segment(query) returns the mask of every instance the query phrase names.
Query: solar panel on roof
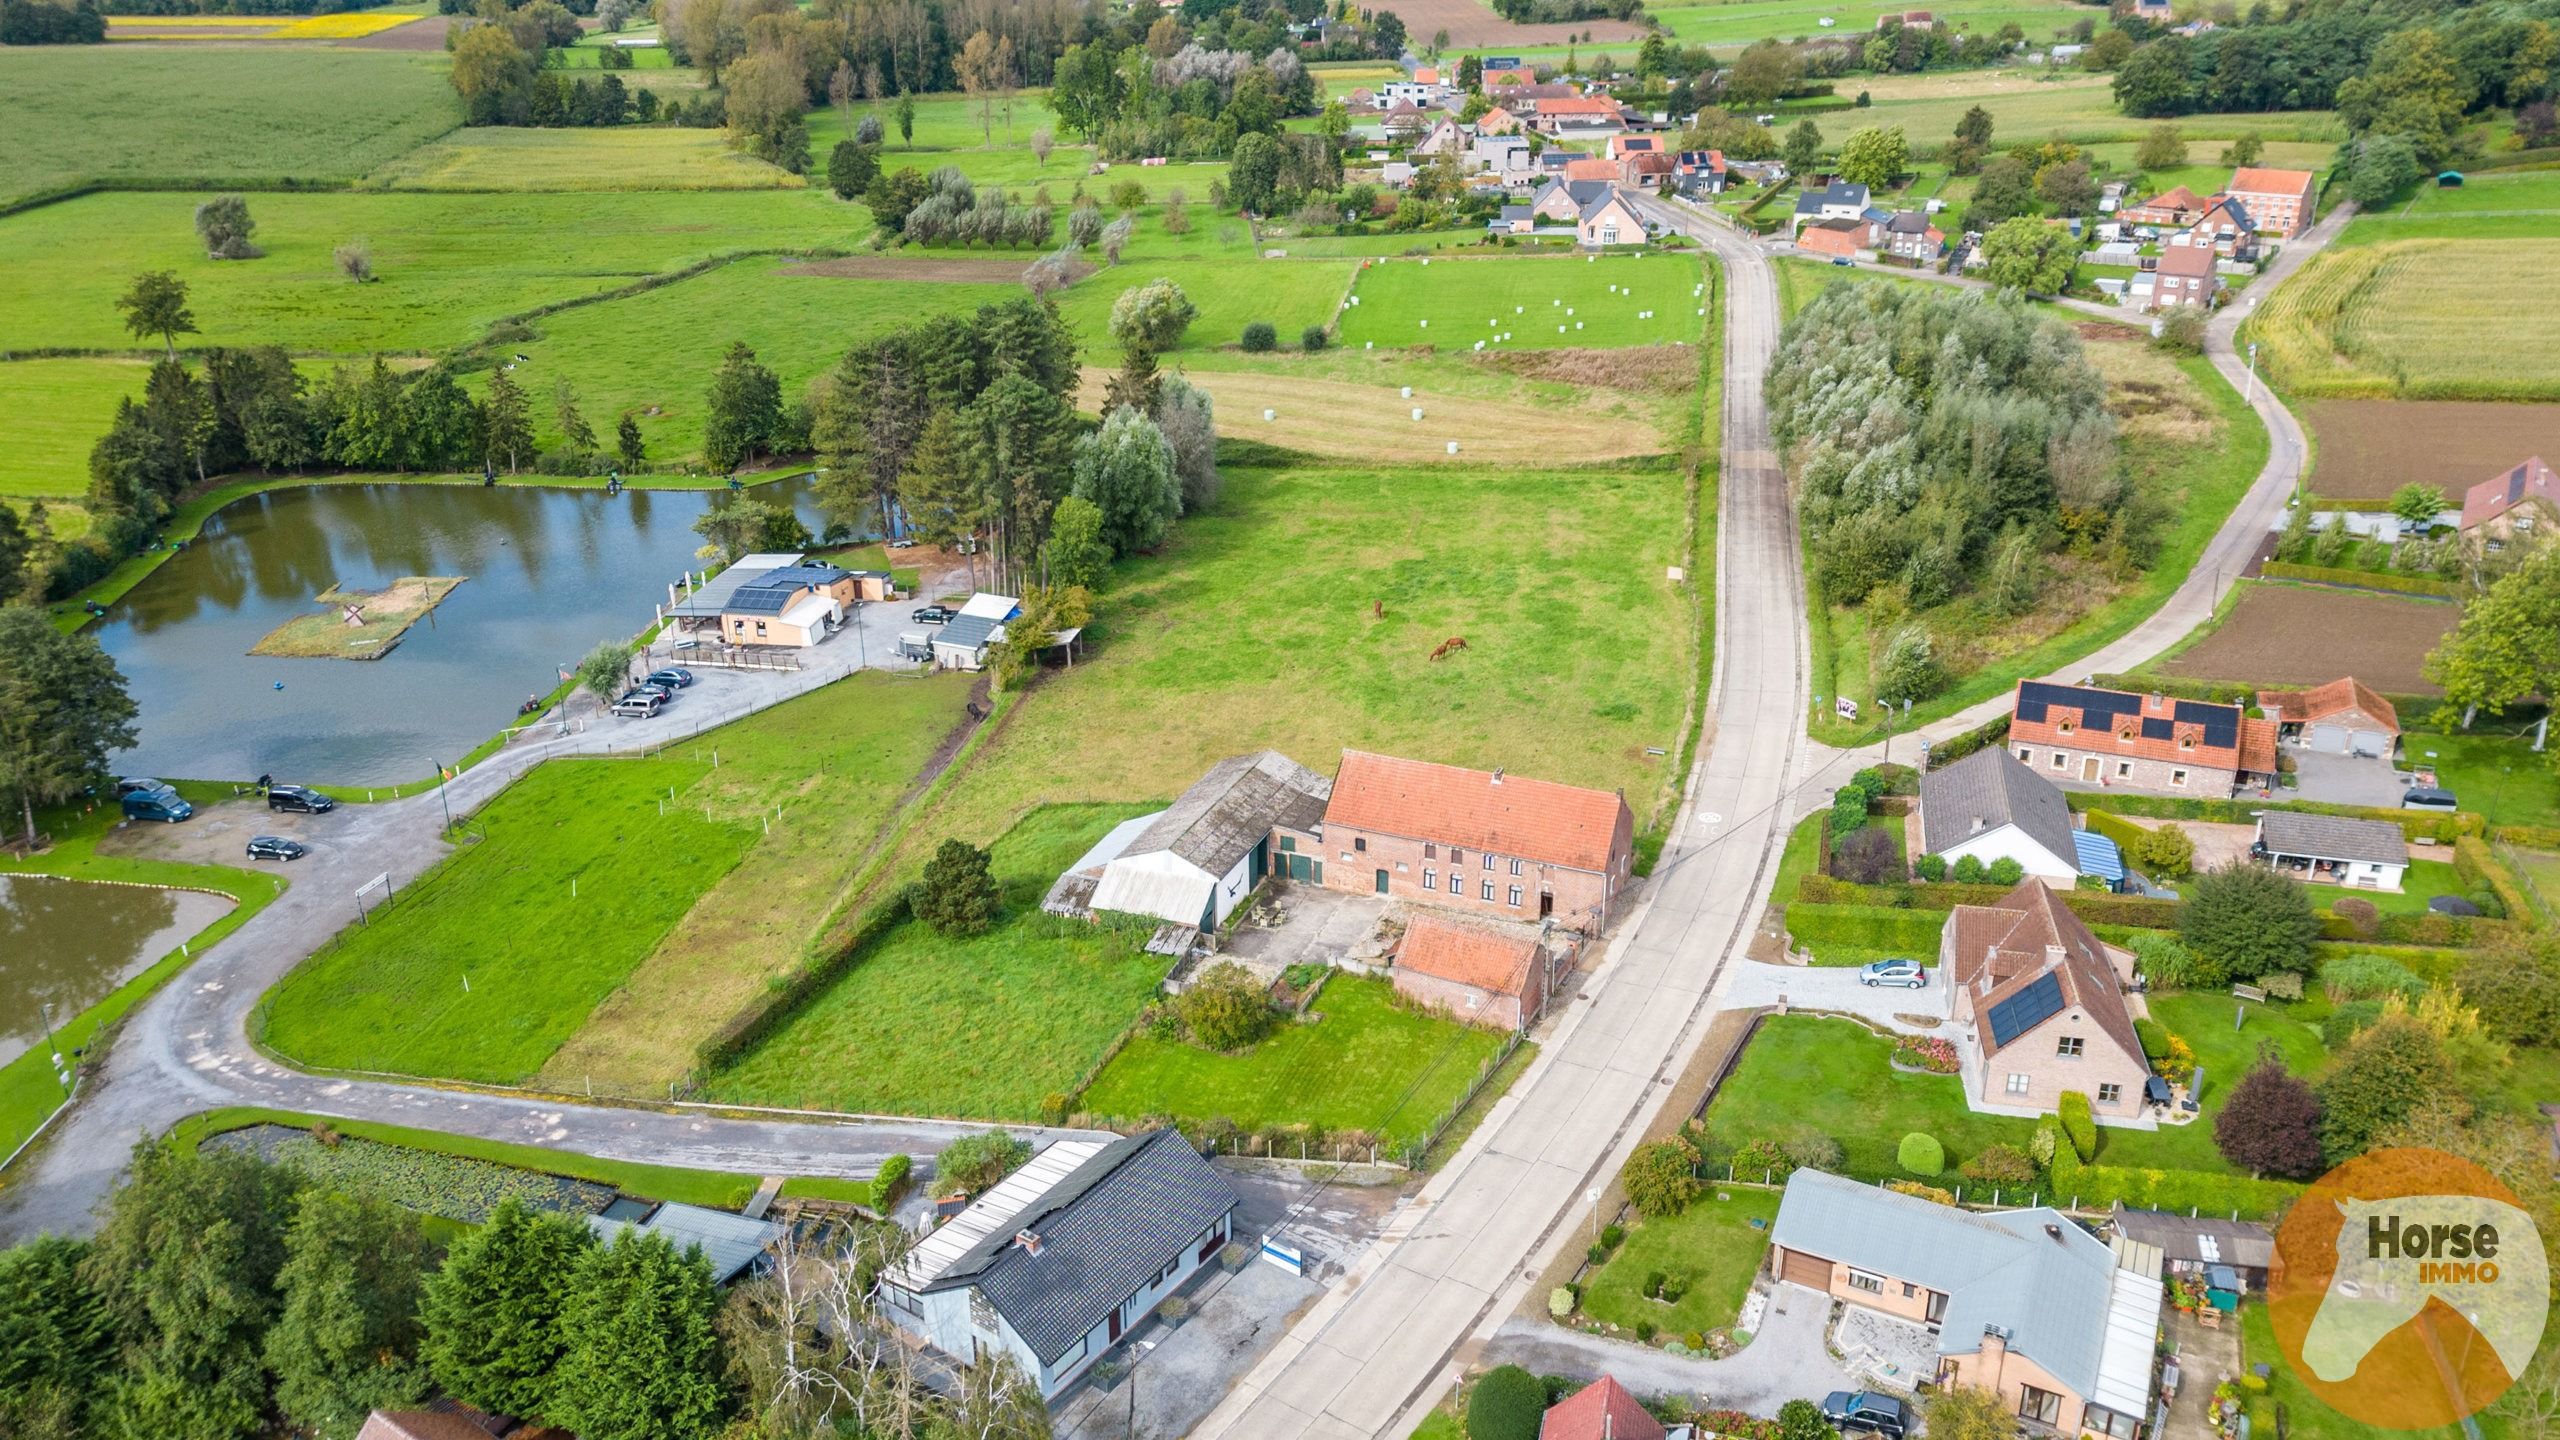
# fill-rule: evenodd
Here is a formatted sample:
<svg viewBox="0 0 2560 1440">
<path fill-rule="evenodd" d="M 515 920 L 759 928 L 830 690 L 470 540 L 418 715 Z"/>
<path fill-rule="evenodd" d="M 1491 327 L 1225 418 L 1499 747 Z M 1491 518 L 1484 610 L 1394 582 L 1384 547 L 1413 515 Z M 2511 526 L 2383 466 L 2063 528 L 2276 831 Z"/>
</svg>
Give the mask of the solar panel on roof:
<svg viewBox="0 0 2560 1440">
<path fill-rule="evenodd" d="M 1995 1049 L 2033 1028 L 2063 1008 L 2063 995 L 2058 975 L 2048 972 L 2013 996 L 1991 1007 L 1987 1018 Z"/>
<path fill-rule="evenodd" d="M 2139 731 L 2144 739 L 2169 740 L 2173 738 L 2175 729 L 2173 721 L 2167 718 L 2154 717 L 2142 719 Z"/>
</svg>

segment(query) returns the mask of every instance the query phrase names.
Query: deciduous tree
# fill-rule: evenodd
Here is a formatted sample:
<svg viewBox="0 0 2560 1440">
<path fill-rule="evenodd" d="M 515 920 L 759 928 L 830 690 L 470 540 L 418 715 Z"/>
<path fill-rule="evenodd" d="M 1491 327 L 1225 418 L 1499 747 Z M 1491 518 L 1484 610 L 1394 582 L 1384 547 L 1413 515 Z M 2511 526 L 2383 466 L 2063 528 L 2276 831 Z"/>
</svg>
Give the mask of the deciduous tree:
<svg viewBox="0 0 2560 1440">
<path fill-rule="evenodd" d="M 2406 1118 L 2427 1102 L 2452 1093 L 2457 1078 L 2438 1038 L 2421 1022 L 2407 1014 L 2387 1014 L 2351 1039 L 2317 1090 L 2323 1111 L 2320 1135 L 2324 1161 L 2333 1166 L 2365 1151 L 2376 1135 Z"/>
<path fill-rule="evenodd" d="M 1818 124 L 1808 116 L 1798 121 L 1787 133 L 1781 158 L 1790 175 L 1801 177 L 1812 175 L 1819 167 L 1823 152 L 1823 138 Z"/>
<path fill-rule="evenodd" d="M 2308 1179 L 2323 1171 L 2321 1103 L 2310 1085 L 2292 1074 L 2270 1049 L 2264 1049 L 2214 1118 L 2216 1146 L 2230 1163 L 2256 1173 L 2291 1179 Z"/>
<path fill-rule="evenodd" d="M 2444 689 L 2447 704 L 2463 707 L 2466 725 L 2479 710 L 2495 715 L 2532 695 L 2560 695 L 2560 546 L 2540 545 L 2522 565 L 2496 581 L 2465 608 L 2457 626 L 2426 659 L 2425 675 Z"/>
<path fill-rule="evenodd" d="M 2243 981 L 2280 971 L 2301 972 L 2306 969 L 2321 926 L 2315 910 L 2302 885 L 2265 867 L 2236 862 L 2199 874 L 2180 903 L 2177 920 L 2181 940 L 2196 955 L 2223 968 L 2230 978 Z"/>
<path fill-rule="evenodd" d="M 1158 425 L 1136 409 L 1124 406 L 1113 411 L 1097 431 L 1076 443 L 1072 493 L 1094 503 L 1103 514 L 1102 534 L 1117 556 L 1151 551 L 1160 546 L 1181 508 L 1181 492 L 1172 449 Z"/>
<path fill-rule="evenodd" d="M 783 420 L 778 376 L 758 361 L 754 350 L 741 341 L 732 343 L 714 376 L 706 398 L 705 459 L 715 469 L 726 474 L 770 450 L 781 431 Z"/>
<path fill-rule="evenodd" d="M 2187 164 L 2188 147 L 2182 132 L 2175 124 L 2163 123 L 2149 128 L 2136 150 L 2135 163 L 2141 168 L 2148 170 L 2172 169 Z"/>
<path fill-rule="evenodd" d="M 171 271 L 153 271 L 137 275 L 116 303 L 124 318 L 125 329 L 139 340 L 156 333 L 163 338 L 167 355 L 174 357 L 174 334 L 199 331 L 188 304 L 188 286 Z"/>
<path fill-rule="evenodd" d="M 198 204 L 194 216 L 195 227 L 210 259 L 223 260 L 256 258 L 264 253 L 251 242 L 255 226 L 244 197 L 236 193 L 214 197 Z"/>
<path fill-rule="evenodd" d="M 1877 189 L 1889 188 L 1909 166 L 1908 146 L 1902 126 L 1866 126 L 1852 133 L 1842 145 L 1839 170 L 1843 179 Z"/>
<path fill-rule="evenodd" d="M 106 775 L 108 758 L 136 743 L 132 722 L 139 711 L 126 694 L 124 676 L 90 633 L 61 633 L 41 609 L 13 605 L 0 608 L 0 790 L 16 796 L 26 843 L 36 840 L 35 807 L 71 800 Z"/>
</svg>

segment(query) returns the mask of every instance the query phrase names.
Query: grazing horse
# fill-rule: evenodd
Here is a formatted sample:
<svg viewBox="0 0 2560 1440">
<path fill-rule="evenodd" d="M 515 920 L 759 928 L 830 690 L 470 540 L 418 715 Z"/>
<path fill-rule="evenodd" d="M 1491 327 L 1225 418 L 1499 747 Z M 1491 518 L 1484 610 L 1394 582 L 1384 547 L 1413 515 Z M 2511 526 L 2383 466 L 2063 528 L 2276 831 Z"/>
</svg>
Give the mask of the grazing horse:
<svg viewBox="0 0 2560 1440">
<path fill-rule="evenodd" d="M 1429 659 L 1435 661 L 1446 658 L 1450 653 L 1467 648 L 1467 642 L 1463 636 L 1452 636 L 1445 640 L 1430 654 Z"/>
</svg>

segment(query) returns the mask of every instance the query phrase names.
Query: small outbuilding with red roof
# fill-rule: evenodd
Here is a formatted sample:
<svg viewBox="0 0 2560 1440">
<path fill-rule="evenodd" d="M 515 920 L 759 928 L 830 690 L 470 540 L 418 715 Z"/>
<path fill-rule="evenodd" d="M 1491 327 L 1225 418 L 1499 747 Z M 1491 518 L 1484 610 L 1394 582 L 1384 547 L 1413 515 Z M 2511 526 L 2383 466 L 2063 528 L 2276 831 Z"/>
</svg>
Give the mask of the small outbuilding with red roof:
<svg viewBox="0 0 2560 1440">
<path fill-rule="evenodd" d="M 1538 1440 L 1666 1440 L 1666 1428 L 1613 1376 L 1605 1375 L 1544 1412 Z"/>
<path fill-rule="evenodd" d="M 1541 1012 L 1556 977 L 1571 967 L 1569 947 L 1550 947 L 1537 926 L 1417 908 L 1411 912 L 1394 952 L 1393 982 L 1398 992 L 1465 1023 L 1507 1031 L 1524 1029 Z"/>
</svg>

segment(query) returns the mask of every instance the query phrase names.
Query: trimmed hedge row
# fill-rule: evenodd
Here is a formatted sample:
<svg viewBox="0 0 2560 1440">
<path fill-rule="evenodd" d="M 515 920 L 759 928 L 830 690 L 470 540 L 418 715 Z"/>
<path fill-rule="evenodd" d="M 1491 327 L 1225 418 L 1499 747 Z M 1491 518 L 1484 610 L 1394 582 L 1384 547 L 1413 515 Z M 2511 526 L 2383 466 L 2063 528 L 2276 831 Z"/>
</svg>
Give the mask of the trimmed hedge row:
<svg viewBox="0 0 2560 1440">
<path fill-rule="evenodd" d="M 2110 812 L 2153 819 L 2194 820 L 2248 825 L 2255 823 L 2256 813 L 2272 808 L 2296 812 L 2378 820 L 2398 825 L 2409 840 L 2425 839 L 2448 845 L 2460 836 L 2480 834 L 2484 824 L 2478 814 L 2466 811 L 2450 815 L 2438 812 L 2372 808 L 2303 801 L 2272 802 L 2171 797 L 2111 791 L 2105 793 L 2069 792 L 2065 798 L 2073 810 L 2087 812 L 2102 806 Z"/>
<path fill-rule="evenodd" d="M 793 1017 L 801 1007 L 854 965 L 888 932 L 913 917 L 913 887 L 901 886 L 865 917 L 844 946 L 805 961 L 777 984 L 769 985 L 696 1049 L 697 1068 L 708 1073 L 736 1061 Z"/>
<path fill-rule="evenodd" d="M 2520 928 L 2530 928 L 2539 913 L 2517 878 L 2482 839 L 2466 834 L 2455 841 L 2453 862 L 2457 876 L 2467 886 L 2477 888 L 2485 883 L 2499 899 L 2510 920 Z"/>
<path fill-rule="evenodd" d="M 2449 597 L 2460 593 L 2459 587 L 2438 577 L 2269 561 L 2261 567 L 2261 573 L 2268 578 L 2389 591 L 2428 596 Z"/>
<path fill-rule="evenodd" d="M 2236 1212 L 2244 1218 L 2267 1218 L 2288 1207 L 2304 1188 L 2297 1183 L 2194 1171 L 2083 1164 L 2067 1141 L 2056 1146 L 2050 1168 L 2053 1203 L 2095 1210 L 2119 1203 L 2132 1207 L 2228 1216 Z"/>
<path fill-rule="evenodd" d="M 1928 749 L 1928 769 L 1939 769 L 1968 757 L 1989 745 L 2005 743 L 2013 717 L 2005 714 Z"/>
<path fill-rule="evenodd" d="M 1827 876 L 1807 875 L 1800 884 L 1797 900 L 1826 908 L 1887 911 L 1939 915 L 1961 904 L 1989 905 L 2008 895 L 2013 887 L 1940 883 L 1865 887 Z M 2159 930 L 2173 926 L 2177 902 L 2090 890 L 2056 891 L 2061 900 L 2087 923 Z"/>
<path fill-rule="evenodd" d="M 1933 912 L 1888 907 L 1798 903 L 1786 907 L 1786 927 L 1790 936 L 1803 944 L 1828 943 L 1852 945 L 1873 949 L 1914 951 L 1924 956 L 1936 953 L 1943 921 Z"/>
<path fill-rule="evenodd" d="M 2499 826 L 2491 833 L 2496 840 L 2530 849 L 2560 850 L 2560 827 L 2524 826 Z"/>
<path fill-rule="evenodd" d="M 2146 831 L 2115 814 L 2106 811 L 2090 810 L 2085 813 L 2086 829 L 2113 841 L 2121 848 L 2129 850 Z"/>
</svg>

